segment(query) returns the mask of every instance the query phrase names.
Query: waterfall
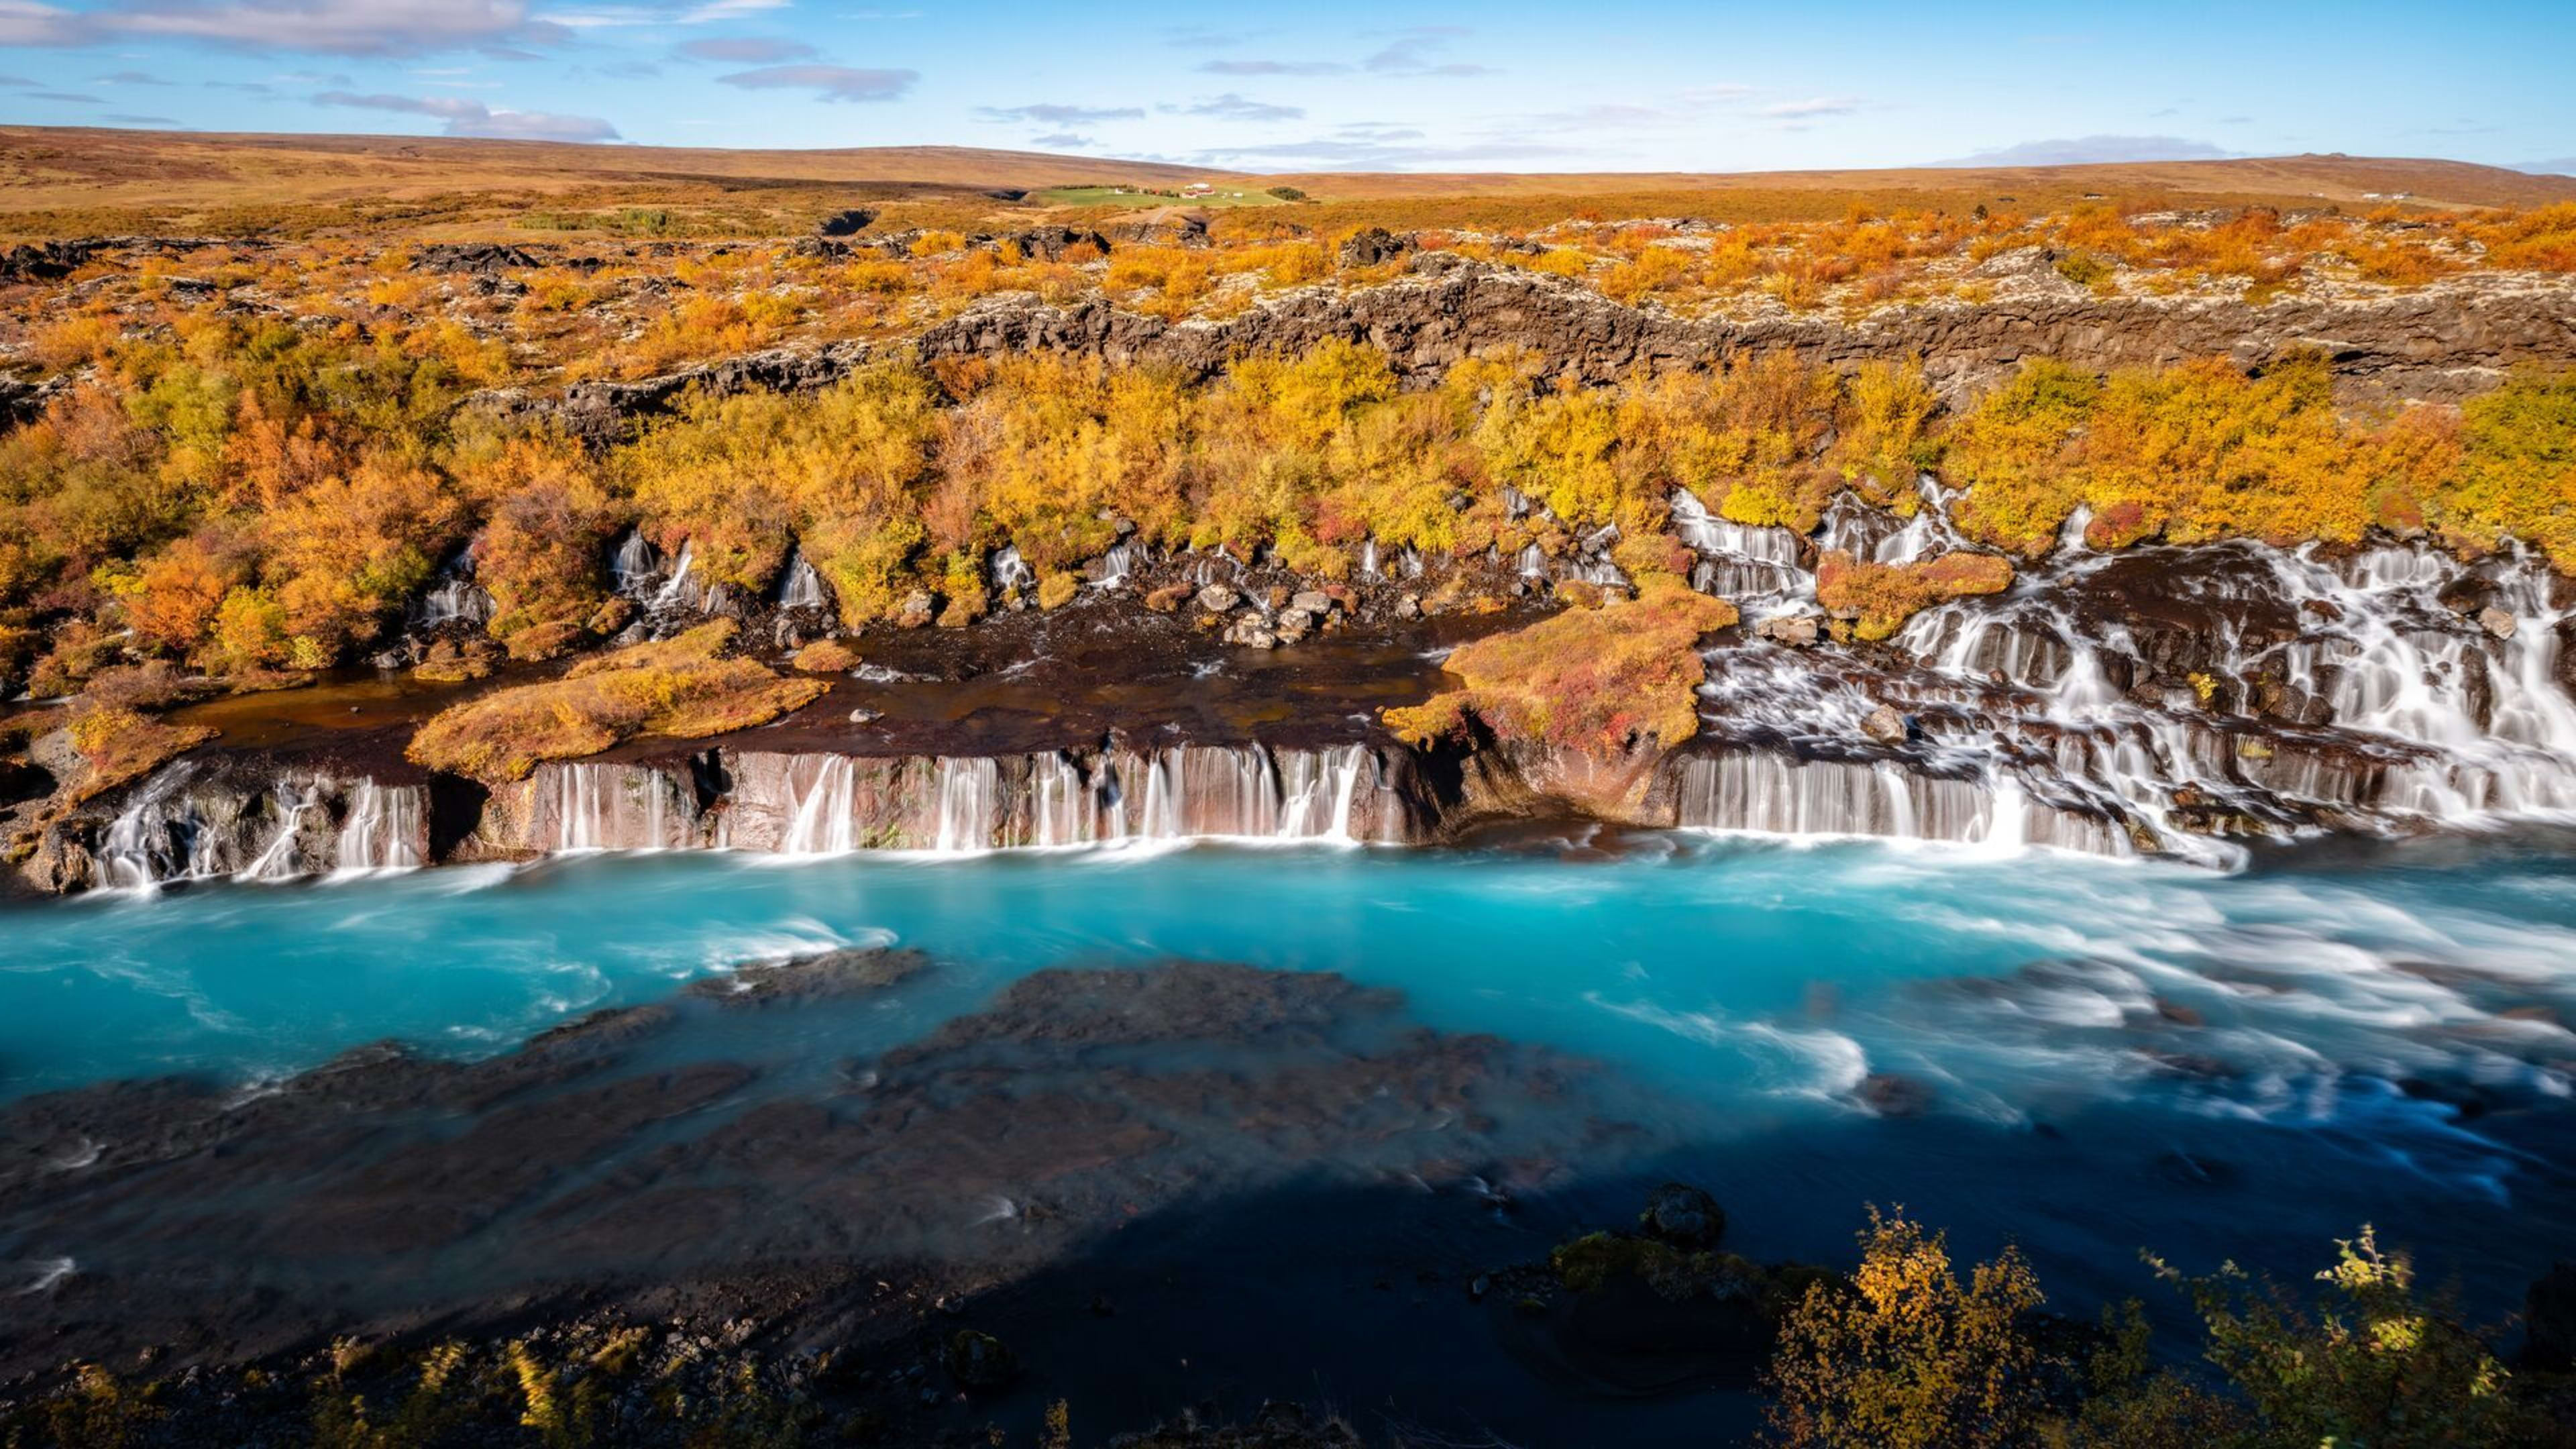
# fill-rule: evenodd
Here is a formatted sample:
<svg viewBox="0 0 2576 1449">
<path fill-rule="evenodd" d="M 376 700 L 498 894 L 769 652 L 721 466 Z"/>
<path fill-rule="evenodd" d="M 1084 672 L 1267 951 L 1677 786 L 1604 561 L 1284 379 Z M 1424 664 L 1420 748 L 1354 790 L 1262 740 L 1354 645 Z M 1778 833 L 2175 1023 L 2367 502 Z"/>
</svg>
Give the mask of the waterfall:
<svg viewBox="0 0 2576 1449">
<path fill-rule="evenodd" d="M 1006 545 L 991 556 L 988 568 L 993 587 L 997 593 L 1005 593 L 1015 590 L 1025 591 L 1034 588 L 1037 582 L 1036 574 L 1015 546 Z"/>
<path fill-rule="evenodd" d="M 612 557 L 610 568 L 616 593 L 631 597 L 642 597 L 651 583 L 659 576 L 661 560 L 658 552 L 638 529 L 630 529 L 621 540 Z"/>
<path fill-rule="evenodd" d="M 1375 579 L 1381 577 L 1380 559 L 1377 541 L 1372 537 L 1364 539 L 1357 564 L 1358 571 L 1362 577 Z"/>
<path fill-rule="evenodd" d="M 944 854 L 985 851 L 994 848 L 999 825 L 1000 775 L 997 761 L 990 757 L 940 758 L 937 767 L 938 784 L 936 826 L 933 849 Z"/>
<path fill-rule="evenodd" d="M 1801 541 L 1790 529 L 1739 524 L 1715 515 L 1688 489 L 1675 488 L 1667 503 L 1680 540 L 1701 556 L 1693 567 L 1692 586 L 1762 612 L 1762 604 L 1812 595 L 1812 586 L 1798 568 Z"/>
<path fill-rule="evenodd" d="M 498 607 L 490 593 L 466 577 L 452 576 L 442 580 L 423 597 L 418 613 L 419 625 L 424 628 L 434 628 L 455 622 L 479 627 L 489 622 Z"/>
<path fill-rule="evenodd" d="M 791 550 L 775 596 L 778 608 L 828 610 L 831 606 L 831 596 L 820 573 L 802 552 L 800 547 Z"/>
<path fill-rule="evenodd" d="M 196 770 L 194 762 L 180 761 L 164 768 L 130 798 L 109 826 L 96 856 L 106 885 L 119 888 L 141 888 L 176 879 L 216 876 L 218 840 L 185 790 Z"/>
<path fill-rule="evenodd" d="M 1080 764 L 1061 751 L 1036 759 L 1031 772 L 1030 846 L 1054 848 L 1113 842 L 1126 836 L 1122 805 L 1117 796 L 1114 773 L 1104 763 L 1098 783 L 1087 777 Z"/>
<path fill-rule="evenodd" d="M 1107 551 L 1088 572 L 1092 586 L 1108 589 L 1122 588 L 1140 560 L 1138 546 L 1130 540 L 1121 540 Z"/>
<path fill-rule="evenodd" d="M 706 601 L 706 592 L 693 574 L 693 549 L 690 540 L 684 540 L 668 578 L 652 596 L 647 607 L 656 612 L 702 608 Z"/>
<path fill-rule="evenodd" d="M 822 757 L 817 777 L 796 797 L 794 815 L 778 847 L 782 853 L 803 855 L 848 853 L 859 848 L 857 821 L 857 764 L 845 756 Z"/>
<path fill-rule="evenodd" d="M 342 870 L 385 870 L 417 868 L 424 864 L 427 836 L 424 791 L 417 787 L 385 787 L 368 778 L 359 782 L 349 796 L 346 815 L 335 844 L 335 865 Z"/>
<path fill-rule="evenodd" d="M 542 767 L 535 781 L 541 848 L 554 851 L 655 850 L 686 847 L 690 842 L 691 810 L 677 797 L 681 784 L 665 772 L 650 767 L 600 763 L 553 763 Z"/>
<path fill-rule="evenodd" d="M 323 809 L 322 789 L 315 783 L 281 780 L 271 793 L 278 815 L 278 827 L 258 855 L 239 871 L 236 878 L 249 881 L 273 881 L 290 879 L 305 873 L 300 846 L 307 818 Z"/>
</svg>

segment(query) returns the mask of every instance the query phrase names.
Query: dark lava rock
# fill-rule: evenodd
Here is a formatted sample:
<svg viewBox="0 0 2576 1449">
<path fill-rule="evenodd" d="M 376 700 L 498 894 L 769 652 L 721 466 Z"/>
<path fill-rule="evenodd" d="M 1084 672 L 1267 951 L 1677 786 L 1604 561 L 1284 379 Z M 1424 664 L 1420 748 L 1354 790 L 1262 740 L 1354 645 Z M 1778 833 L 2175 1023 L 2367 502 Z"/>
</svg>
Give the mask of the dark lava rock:
<svg viewBox="0 0 2576 1449">
<path fill-rule="evenodd" d="M 469 274 L 496 277 L 509 270 L 539 267 L 543 260 L 520 248 L 499 243 L 441 243 L 423 246 L 414 264 L 416 270 Z"/>
<path fill-rule="evenodd" d="M 688 986 L 688 994 L 727 1006 L 766 1006 L 857 994 L 892 986 L 920 972 L 928 963 L 920 952 L 867 948 L 836 950 L 783 961 L 747 965 L 726 974 L 702 978 Z"/>
<path fill-rule="evenodd" d="M 101 239 L 57 240 L 17 246 L 0 252 L 0 283 L 52 281 L 67 276 L 109 244 Z"/>
<path fill-rule="evenodd" d="M 1724 1211 L 1711 1194 L 1693 1185 L 1666 1183 L 1653 1190 L 1639 1219 L 1641 1229 L 1647 1234 L 1680 1248 L 1697 1249 L 1714 1246 L 1723 1235 L 1727 1220 Z"/>
<path fill-rule="evenodd" d="M 1930 1110 L 1937 1097 L 1929 1084 L 1898 1074 L 1881 1072 L 1868 1074 L 1853 1093 L 1863 1106 L 1880 1116 L 1895 1117 L 1917 1116 Z"/>
<path fill-rule="evenodd" d="M 2576 1262 L 2559 1261 L 2542 1277 L 2531 1284 L 2527 1292 L 2524 1315 L 2527 1338 L 2523 1358 L 2526 1367 L 2559 1372 L 2576 1366 Z"/>
<path fill-rule="evenodd" d="M 817 226 L 817 235 L 827 238 L 849 237 L 865 229 L 876 219 L 877 212 L 864 208 L 848 208 L 823 218 Z"/>
<path fill-rule="evenodd" d="M 954 1381 L 970 1390 L 1000 1388 L 1016 1377 L 1021 1369 L 1016 1357 L 999 1339 L 974 1330 L 960 1329 L 949 1338 L 943 1354 L 943 1366 Z"/>
<path fill-rule="evenodd" d="M 1007 236 L 1005 240 L 1016 246 L 1024 257 L 1032 257 L 1051 262 L 1061 261 L 1068 249 L 1078 245 L 1088 244 L 1104 255 L 1110 250 L 1109 240 L 1096 230 L 1077 230 L 1065 227 L 1037 228 Z"/>
<path fill-rule="evenodd" d="M 1342 243 L 1339 253 L 1340 264 L 1345 267 L 1366 267 L 1379 265 L 1397 258 L 1412 250 L 1414 245 L 1410 238 L 1396 236 L 1383 227 L 1371 227 L 1354 234 Z"/>
</svg>

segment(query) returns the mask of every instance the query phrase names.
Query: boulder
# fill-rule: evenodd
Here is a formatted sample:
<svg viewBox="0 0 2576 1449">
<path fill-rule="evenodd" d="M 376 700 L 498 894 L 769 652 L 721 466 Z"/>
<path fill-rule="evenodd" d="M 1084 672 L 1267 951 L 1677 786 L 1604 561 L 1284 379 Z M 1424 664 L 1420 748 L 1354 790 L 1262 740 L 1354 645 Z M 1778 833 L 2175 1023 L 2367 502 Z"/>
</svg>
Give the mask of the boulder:
<svg viewBox="0 0 2576 1449">
<path fill-rule="evenodd" d="M 2499 640 L 2509 640 L 2514 637 L 2518 624 L 2516 616 L 2498 607 L 2488 606 L 2477 613 L 2477 622 L 2484 630 Z"/>
<path fill-rule="evenodd" d="M 1936 1099 L 1933 1088 L 1916 1079 L 1892 1073 L 1870 1073 L 1858 1084 L 1854 1094 L 1861 1104 L 1875 1114 L 1887 1117 L 1907 1117 L 1920 1115 L 1930 1110 Z"/>
<path fill-rule="evenodd" d="M 1272 628 L 1256 614 L 1247 613 L 1235 620 L 1224 635 L 1225 642 L 1239 646 L 1265 650 L 1277 647 L 1279 638 Z"/>
<path fill-rule="evenodd" d="M 1815 646 L 1822 637 L 1823 622 L 1821 616 L 1808 614 L 1778 616 L 1760 621 L 1754 628 L 1755 636 L 1793 648 L 1807 648 Z"/>
<path fill-rule="evenodd" d="M 1292 644 L 1300 641 L 1312 631 L 1317 617 L 1313 612 L 1300 608 L 1292 607 L 1281 612 L 1277 619 L 1275 628 L 1278 642 L 1285 644 Z"/>
<path fill-rule="evenodd" d="M 1862 733 L 1876 743 L 1892 747 L 1904 745 L 1910 737 L 1909 722 L 1903 714 L 1890 705 L 1882 704 L 1871 711 L 1861 722 Z"/>
<path fill-rule="evenodd" d="M 1711 1194 L 1702 1189 L 1685 1184 L 1668 1182 L 1656 1188 L 1649 1196 L 1639 1219 L 1640 1229 L 1649 1236 L 1684 1250 L 1697 1250 L 1714 1246 L 1723 1235 L 1727 1216 Z"/>
<path fill-rule="evenodd" d="M 1340 264 L 1346 268 L 1376 266 L 1400 257 L 1413 248 L 1411 238 L 1399 237 L 1382 227 L 1370 227 L 1354 234 L 1343 242 L 1338 255 Z"/>
<path fill-rule="evenodd" d="M 1175 613 L 1191 596 L 1191 588 L 1186 584 L 1176 584 L 1153 590 L 1145 595 L 1144 602 L 1149 610 L 1159 613 Z"/>
<path fill-rule="evenodd" d="M 518 247 L 495 243 L 447 243 L 422 246 L 414 263 L 415 270 L 471 274 L 496 278 L 508 270 L 532 268 L 543 265 L 542 259 Z"/>
<path fill-rule="evenodd" d="M 915 588 L 905 595 L 896 613 L 896 623 L 902 628 L 918 628 L 929 624 L 936 615 L 937 602 L 935 596 L 925 588 Z"/>
<path fill-rule="evenodd" d="M 1290 608 L 1302 611 L 1319 619 L 1332 612 L 1335 602 L 1330 594 L 1322 590 L 1310 590 L 1297 591 L 1290 600 Z"/>
<path fill-rule="evenodd" d="M 1019 1374 L 1019 1365 L 1015 1355 L 1000 1341 L 988 1334 L 961 1328 L 949 1337 L 942 1357 L 943 1365 L 952 1379 L 961 1387 L 972 1390 L 994 1389 L 1007 1384 Z"/>
<path fill-rule="evenodd" d="M 1195 600 L 1201 608 L 1213 613 L 1225 613 L 1234 609 L 1242 602 L 1242 595 L 1235 589 L 1227 585 L 1211 584 L 1200 590 Z"/>
<path fill-rule="evenodd" d="M 826 238 L 837 238 L 851 236 L 868 227 L 876 218 L 875 211 L 864 208 L 848 208 L 824 217 L 817 225 L 817 235 Z"/>
<path fill-rule="evenodd" d="M 1400 620 L 1411 621 L 1420 618 L 1423 612 L 1422 601 L 1417 594 L 1408 593 L 1400 596 L 1394 607 L 1395 616 Z"/>
</svg>

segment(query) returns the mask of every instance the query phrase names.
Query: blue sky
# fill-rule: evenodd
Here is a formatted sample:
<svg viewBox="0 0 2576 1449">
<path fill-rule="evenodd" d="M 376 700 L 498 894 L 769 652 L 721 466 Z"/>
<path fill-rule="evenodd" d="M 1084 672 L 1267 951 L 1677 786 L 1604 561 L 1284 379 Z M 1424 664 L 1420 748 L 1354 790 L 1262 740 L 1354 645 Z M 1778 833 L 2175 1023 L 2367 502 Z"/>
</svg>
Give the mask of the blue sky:
<svg viewBox="0 0 2576 1449">
<path fill-rule="evenodd" d="M 2576 3 L 2161 5 L 1842 3 L 1493 3 L 1425 8 L 1322 0 L 1233 11 L 1205 4 L 947 6 L 928 0 L 0 0 L 0 122 L 521 137 L 694 146 L 974 145 L 1176 160 L 1251 170 L 1724 170 L 1917 164 L 2001 153 L 2003 160 L 2342 152 L 2576 167 L 2576 103 L 2566 79 L 2576 48 Z"/>
</svg>

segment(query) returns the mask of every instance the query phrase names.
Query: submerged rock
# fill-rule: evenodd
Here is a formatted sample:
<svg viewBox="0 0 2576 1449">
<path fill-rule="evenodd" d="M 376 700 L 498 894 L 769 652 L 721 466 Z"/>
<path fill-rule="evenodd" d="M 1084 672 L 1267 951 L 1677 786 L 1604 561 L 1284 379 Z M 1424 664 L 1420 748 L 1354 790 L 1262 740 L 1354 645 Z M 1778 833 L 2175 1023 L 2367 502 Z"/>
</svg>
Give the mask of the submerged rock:
<svg viewBox="0 0 2576 1449">
<path fill-rule="evenodd" d="M 1710 1193 L 1692 1185 L 1666 1182 L 1651 1193 L 1639 1220 L 1642 1231 L 1678 1248 L 1697 1249 L 1714 1246 L 1723 1235 L 1727 1220 L 1723 1210 Z"/>
<path fill-rule="evenodd" d="M 1017 1358 L 1007 1346 L 989 1334 L 961 1328 L 950 1337 L 943 1353 L 943 1365 L 952 1379 L 962 1387 L 972 1390 L 1001 1388 L 1019 1375 L 1020 1367 Z"/>
</svg>

